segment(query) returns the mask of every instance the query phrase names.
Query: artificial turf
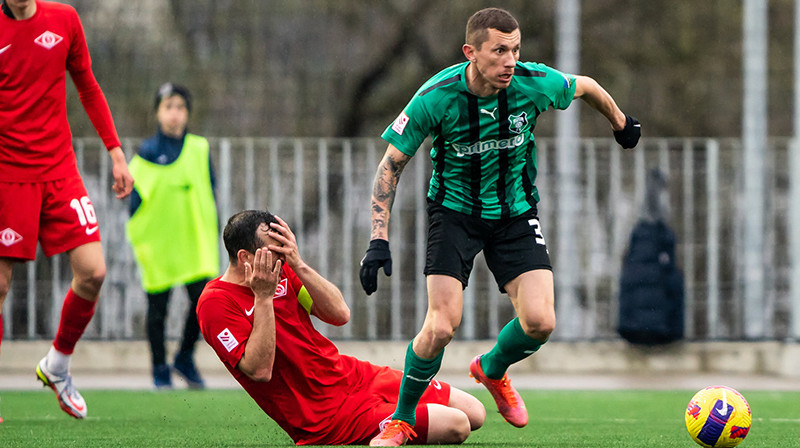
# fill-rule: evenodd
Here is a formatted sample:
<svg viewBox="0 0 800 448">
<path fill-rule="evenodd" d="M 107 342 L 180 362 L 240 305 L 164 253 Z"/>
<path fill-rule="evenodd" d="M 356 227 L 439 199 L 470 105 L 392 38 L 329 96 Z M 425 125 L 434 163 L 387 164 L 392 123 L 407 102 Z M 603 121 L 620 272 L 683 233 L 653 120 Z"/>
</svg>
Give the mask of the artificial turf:
<svg viewBox="0 0 800 448">
<path fill-rule="evenodd" d="M 154 392 L 148 391 L 106 391 L 86 390 L 83 394 L 89 406 L 89 417 L 82 421 L 74 420 L 59 409 L 51 391 L 0 391 L 0 404 L 5 423 L 0 424 L 0 447 L 181 447 L 245 447 L 292 446 L 291 441 L 274 422 L 267 417 L 242 390 L 223 390 Z M 471 391 L 485 403 L 488 413 L 486 425 L 472 434 L 464 445 L 472 447 L 698 447 L 689 437 L 684 427 L 684 411 L 693 391 L 522 391 L 530 416 L 530 422 L 525 428 L 517 429 L 504 422 L 485 390 Z M 740 390 L 749 401 L 753 412 L 753 428 L 739 447 L 800 447 L 800 392 L 769 392 Z"/>
</svg>

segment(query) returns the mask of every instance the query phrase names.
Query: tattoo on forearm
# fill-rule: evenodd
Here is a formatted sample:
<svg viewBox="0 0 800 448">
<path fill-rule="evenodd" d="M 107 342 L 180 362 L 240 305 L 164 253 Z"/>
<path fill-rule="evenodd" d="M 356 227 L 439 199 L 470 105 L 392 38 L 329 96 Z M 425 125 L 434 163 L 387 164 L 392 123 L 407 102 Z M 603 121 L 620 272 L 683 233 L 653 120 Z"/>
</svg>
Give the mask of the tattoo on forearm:
<svg viewBox="0 0 800 448">
<path fill-rule="evenodd" d="M 372 224 L 371 239 L 388 237 L 388 224 L 391 208 L 395 199 L 398 181 L 403 170 L 409 159 L 394 160 L 391 156 L 386 155 L 380 164 L 373 185 L 373 192 L 371 205 L 372 209 Z"/>
</svg>

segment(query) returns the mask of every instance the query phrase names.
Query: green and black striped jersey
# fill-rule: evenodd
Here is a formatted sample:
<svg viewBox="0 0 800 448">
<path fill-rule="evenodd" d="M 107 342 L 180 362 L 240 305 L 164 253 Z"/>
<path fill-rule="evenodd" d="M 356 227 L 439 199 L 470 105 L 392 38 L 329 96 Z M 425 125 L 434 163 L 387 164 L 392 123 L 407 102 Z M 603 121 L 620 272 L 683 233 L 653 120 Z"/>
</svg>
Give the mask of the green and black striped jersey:
<svg viewBox="0 0 800 448">
<path fill-rule="evenodd" d="M 466 83 L 465 72 L 468 61 L 443 70 L 423 84 L 399 116 L 383 133 L 382 137 L 406 155 L 413 156 L 428 135 L 432 137 L 433 144 L 430 154 L 433 164 L 433 171 L 429 185 L 428 198 L 454 211 L 488 219 L 497 219 L 517 216 L 531 209 L 540 200 L 534 183 L 537 173 L 535 140 L 532 132 L 539 114 L 551 107 L 566 109 L 572 101 L 575 90 L 574 76 L 562 73 L 543 64 L 518 62 L 510 86 L 493 96 L 479 97 L 469 92 Z"/>
</svg>

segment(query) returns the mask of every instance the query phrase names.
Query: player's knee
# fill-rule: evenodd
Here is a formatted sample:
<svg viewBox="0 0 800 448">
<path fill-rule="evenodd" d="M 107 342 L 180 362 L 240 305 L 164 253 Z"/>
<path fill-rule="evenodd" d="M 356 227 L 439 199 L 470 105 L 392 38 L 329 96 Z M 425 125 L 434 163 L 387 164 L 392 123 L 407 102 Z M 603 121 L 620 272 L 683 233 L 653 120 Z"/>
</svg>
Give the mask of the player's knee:
<svg viewBox="0 0 800 448">
<path fill-rule="evenodd" d="M 79 275 L 76 275 L 75 280 L 80 291 L 74 291 L 83 298 L 95 297 L 98 295 L 103 284 L 106 274 L 106 268 L 105 264 L 101 264 L 93 269 L 83 272 Z"/>
<path fill-rule="evenodd" d="M 485 421 L 486 417 L 486 411 L 483 405 L 479 400 L 475 399 L 476 403 L 475 405 L 469 407 L 469 408 L 466 412 L 468 419 L 471 432 L 482 427 Z"/>
<path fill-rule="evenodd" d="M 453 338 L 457 329 L 457 325 L 453 325 L 452 323 L 445 321 L 440 321 L 435 324 L 432 329 L 432 337 L 438 346 L 443 346 L 448 344 Z"/>
<path fill-rule="evenodd" d="M 544 319 L 529 319 L 523 322 L 521 319 L 521 325 L 527 336 L 533 339 L 543 341 L 550 337 L 555 329 L 555 317 Z"/>
<path fill-rule="evenodd" d="M 471 424 L 469 419 L 466 414 L 460 413 L 460 415 L 455 416 L 451 425 L 450 425 L 448 437 L 448 443 L 462 443 L 467 439 L 471 432 Z"/>
<path fill-rule="evenodd" d="M 10 282 L 6 280 L 0 276 L 0 305 L 2 305 L 4 301 L 10 290 Z"/>
</svg>

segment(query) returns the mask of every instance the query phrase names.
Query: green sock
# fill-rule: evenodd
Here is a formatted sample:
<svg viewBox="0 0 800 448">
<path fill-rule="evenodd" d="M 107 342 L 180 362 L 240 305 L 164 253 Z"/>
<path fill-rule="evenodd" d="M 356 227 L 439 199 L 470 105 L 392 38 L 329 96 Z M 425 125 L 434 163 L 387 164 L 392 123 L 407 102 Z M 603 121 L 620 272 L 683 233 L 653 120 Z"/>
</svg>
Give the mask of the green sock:
<svg viewBox="0 0 800 448">
<path fill-rule="evenodd" d="M 494 347 L 487 353 L 483 355 L 480 360 L 481 366 L 487 377 L 491 379 L 501 379 L 510 365 L 528 357 L 530 355 L 538 350 L 546 341 L 541 341 L 533 339 L 525 334 L 517 317 L 506 325 L 498 335 L 498 339 Z"/>
<path fill-rule="evenodd" d="M 403 420 L 413 426 L 416 422 L 416 408 L 421 397 L 432 379 L 439 370 L 443 356 L 444 349 L 433 359 L 423 359 L 417 356 L 413 350 L 413 339 L 407 348 L 404 367 L 404 374 L 402 379 L 396 411 L 394 412 L 393 419 Z"/>
</svg>

